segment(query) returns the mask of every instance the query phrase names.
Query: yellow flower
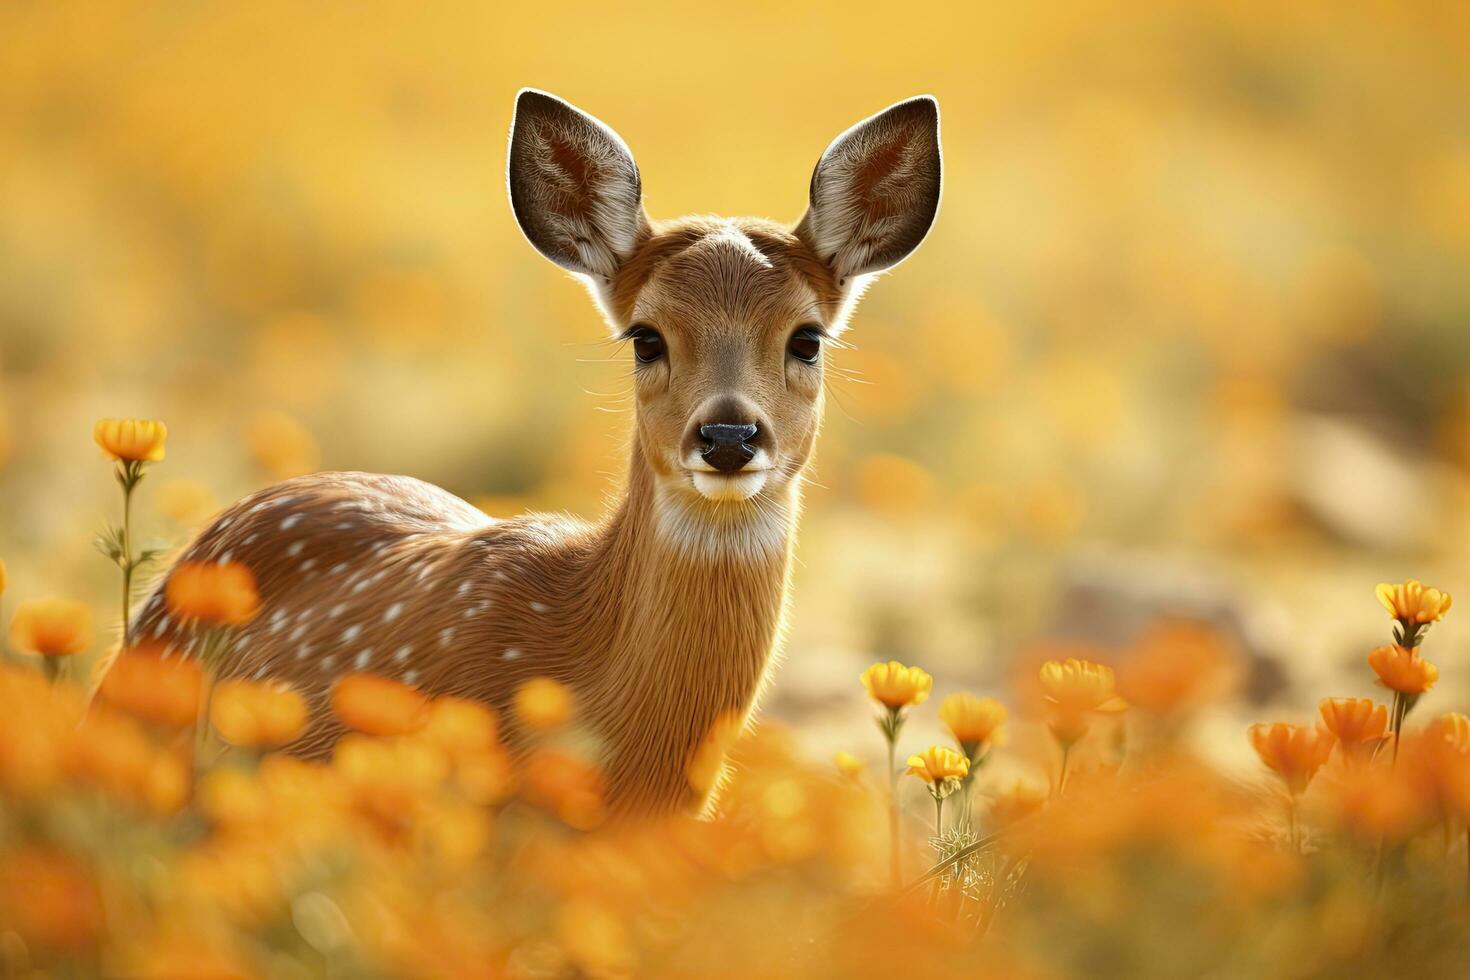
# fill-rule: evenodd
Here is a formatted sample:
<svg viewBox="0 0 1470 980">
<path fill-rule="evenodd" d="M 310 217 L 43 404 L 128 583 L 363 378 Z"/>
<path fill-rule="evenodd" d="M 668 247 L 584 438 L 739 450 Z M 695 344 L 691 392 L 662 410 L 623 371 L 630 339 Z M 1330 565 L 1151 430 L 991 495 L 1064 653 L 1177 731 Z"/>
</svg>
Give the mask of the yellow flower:
<svg viewBox="0 0 1470 980">
<path fill-rule="evenodd" d="M 866 765 L 864 761 L 851 753 L 844 751 L 838 751 L 834 757 L 834 763 L 839 772 L 851 779 L 857 779 L 862 773 Z"/>
<path fill-rule="evenodd" d="M 153 420 L 107 418 L 99 420 L 94 427 L 94 440 L 111 459 L 127 462 L 155 462 L 164 459 L 167 430 L 164 422 Z"/>
<path fill-rule="evenodd" d="M 874 663 L 862 673 L 861 680 L 871 697 L 893 711 L 921 703 L 926 700 L 932 688 L 933 678 L 919 667 L 908 667 L 897 661 Z"/>
<path fill-rule="evenodd" d="M 1358 699 L 1340 698 L 1322 700 L 1319 705 L 1319 711 L 1326 729 L 1336 738 L 1345 757 L 1360 758 L 1371 751 L 1387 736 L 1388 716 L 1387 707 L 1366 698 Z"/>
<path fill-rule="evenodd" d="M 1002 726 L 1007 718 L 1007 710 L 1001 703 L 993 698 L 976 696 L 968 693 L 958 693 L 947 697 L 940 703 L 939 718 L 970 758 L 974 758 L 978 750 L 983 746 L 1004 744 L 1004 733 Z"/>
<path fill-rule="evenodd" d="M 1284 723 L 1252 725 L 1249 729 L 1249 738 L 1262 762 L 1285 781 L 1291 793 L 1297 795 L 1304 791 L 1316 773 L 1327 760 L 1333 744 L 1332 734 L 1322 729 Z"/>
<path fill-rule="evenodd" d="M 565 686 L 549 678 L 537 677 L 526 681 L 518 689 L 515 696 L 515 708 L 517 715 L 524 724 L 533 729 L 544 730 L 559 727 L 568 721 L 572 713 L 572 696 Z"/>
<path fill-rule="evenodd" d="M 965 756 L 946 747 L 935 745 L 922 752 L 908 757 L 906 774 L 915 776 L 931 786 L 949 781 L 959 781 L 969 774 L 970 762 Z"/>
<path fill-rule="evenodd" d="M 1427 624 L 1440 620 L 1451 607 L 1452 598 L 1449 594 L 1423 585 L 1412 579 L 1398 585 L 1385 583 L 1377 585 L 1376 592 L 1379 599 L 1391 616 L 1407 626 Z"/>
<path fill-rule="evenodd" d="M 1064 662 L 1049 661 L 1042 665 L 1039 676 L 1044 708 L 1051 731 L 1062 742 L 1071 743 L 1085 735 L 1090 725 L 1090 715 L 1119 713 L 1127 710 L 1127 703 L 1116 694 L 1114 672 L 1107 666 L 1069 657 Z"/>
<path fill-rule="evenodd" d="M 84 603 L 62 598 L 49 597 L 22 602 L 18 605 L 10 623 L 9 637 L 11 645 L 25 652 L 45 657 L 56 657 L 73 655 L 84 651 L 91 645 L 93 637 L 93 622 L 90 610 Z"/>
<path fill-rule="evenodd" d="M 182 562 L 172 572 L 165 588 L 165 601 L 170 612 L 182 621 L 196 621 L 209 626 L 233 626 L 248 622 L 258 611 L 260 601 L 254 577 L 249 568 L 237 562 L 223 564 L 198 562 Z"/>
<path fill-rule="evenodd" d="M 215 730 L 226 743 L 241 747 L 259 749 L 273 749 L 290 743 L 298 738 L 306 728 L 308 717 L 307 704 L 299 693 L 284 684 L 236 680 L 221 683 L 213 694 L 210 718 Z"/>
<path fill-rule="evenodd" d="M 1418 654 L 1417 649 L 1410 649 L 1396 644 L 1375 649 L 1368 655 L 1368 662 L 1375 672 L 1382 686 L 1409 695 L 1422 694 L 1431 688 L 1438 679 L 1438 668 Z"/>
<path fill-rule="evenodd" d="M 162 650 L 146 647 L 125 650 L 109 665 L 98 689 L 100 699 L 140 719 L 166 729 L 180 729 L 192 725 L 197 718 L 203 670 L 197 659 L 182 657 L 165 658 Z"/>
<path fill-rule="evenodd" d="M 343 677 L 333 687 L 330 697 L 333 710 L 345 726 L 369 735 L 388 736 L 409 734 L 424 727 L 429 717 L 429 701 L 425 696 L 408 686 L 385 677 L 368 673 L 353 673 Z"/>
</svg>

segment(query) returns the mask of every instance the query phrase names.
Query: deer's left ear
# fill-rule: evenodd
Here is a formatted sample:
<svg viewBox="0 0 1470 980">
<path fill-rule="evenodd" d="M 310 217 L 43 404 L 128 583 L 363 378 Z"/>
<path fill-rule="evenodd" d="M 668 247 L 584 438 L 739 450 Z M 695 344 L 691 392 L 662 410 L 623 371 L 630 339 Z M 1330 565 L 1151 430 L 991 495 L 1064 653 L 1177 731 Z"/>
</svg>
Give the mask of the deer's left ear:
<svg viewBox="0 0 1470 980">
<path fill-rule="evenodd" d="M 559 98 L 534 89 L 523 89 L 518 95 L 509 146 L 508 183 L 513 212 L 525 236 L 540 253 L 564 269 L 592 278 L 595 287 L 604 288 L 650 227 L 641 202 L 641 178 L 628 146 L 611 128 Z"/>
<path fill-rule="evenodd" d="M 920 96 L 896 104 L 858 123 L 836 138 L 821 157 L 811 178 L 810 207 L 795 232 L 832 267 L 843 287 L 849 286 L 853 277 L 880 271 L 898 264 L 922 242 L 934 220 L 940 200 L 941 168 L 938 106 L 934 97 Z"/>
</svg>

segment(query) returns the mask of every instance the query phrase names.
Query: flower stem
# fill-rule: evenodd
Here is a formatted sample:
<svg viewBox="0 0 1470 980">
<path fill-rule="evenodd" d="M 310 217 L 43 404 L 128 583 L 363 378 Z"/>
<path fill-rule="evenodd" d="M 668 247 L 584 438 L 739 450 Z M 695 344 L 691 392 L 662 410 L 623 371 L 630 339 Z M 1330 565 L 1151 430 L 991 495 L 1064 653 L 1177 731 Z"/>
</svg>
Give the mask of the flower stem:
<svg viewBox="0 0 1470 980">
<path fill-rule="evenodd" d="M 1405 698 L 1401 692 L 1395 691 L 1390 714 L 1390 731 L 1392 736 L 1393 746 L 1391 761 L 1396 764 L 1401 736 L 1401 732 L 1405 711 Z"/>
<path fill-rule="evenodd" d="M 131 474 L 126 475 L 120 474 L 119 478 L 123 489 L 123 516 L 121 542 L 122 546 L 122 555 L 120 561 L 122 573 L 122 643 L 124 647 L 128 646 L 130 634 L 130 608 L 132 592 L 132 576 L 134 564 L 131 542 L 131 502 L 136 480 L 131 478 Z M 126 467 L 131 464 L 120 464 Z"/>
<path fill-rule="evenodd" d="M 939 837 L 943 835 L 942 813 L 944 798 L 941 796 L 935 795 L 936 813 L 935 836 Z"/>
<path fill-rule="evenodd" d="M 55 685 L 59 679 L 61 675 L 62 666 L 59 658 L 55 656 L 41 656 L 42 671 L 50 684 Z"/>
<path fill-rule="evenodd" d="M 1062 744 L 1062 756 L 1056 791 L 1056 795 L 1060 795 L 1063 793 L 1068 773 L 1068 767 L 1072 742 L 1069 741 Z"/>
<path fill-rule="evenodd" d="M 898 799 L 898 779 L 896 767 L 896 733 L 888 735 L 888 767 L 890 798 L 889 802 L 890 844 L 890 860 L 892 887 L 897 890 L 902 880 L 902 870 Z"/>
</svg>

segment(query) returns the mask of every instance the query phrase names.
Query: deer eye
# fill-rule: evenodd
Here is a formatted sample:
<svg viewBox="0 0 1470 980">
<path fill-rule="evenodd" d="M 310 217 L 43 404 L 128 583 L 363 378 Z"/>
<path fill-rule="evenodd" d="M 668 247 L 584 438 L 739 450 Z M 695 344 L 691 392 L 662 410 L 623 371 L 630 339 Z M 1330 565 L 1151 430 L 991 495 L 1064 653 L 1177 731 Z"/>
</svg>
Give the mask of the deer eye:
<svg viewBox="0 0 1470 980">
<path fill-rule="evenodd" d="M 663 338 L 655 329 L 645 324 L 635 324 L 626 332 L 625 336 L 632 340 L 636 360 L 642 364 L 650 364 L 662 358 L 665 353 L 665 346 Z"/>
<path fill-rule="evenodd" d="M 822 333 L 819 327 L 808 325 L 797 329 L 789 339 L 787 349 L 792 356 L 808 364 L 814 364 L 818 359 L 822 346 Z"/>
</svg>

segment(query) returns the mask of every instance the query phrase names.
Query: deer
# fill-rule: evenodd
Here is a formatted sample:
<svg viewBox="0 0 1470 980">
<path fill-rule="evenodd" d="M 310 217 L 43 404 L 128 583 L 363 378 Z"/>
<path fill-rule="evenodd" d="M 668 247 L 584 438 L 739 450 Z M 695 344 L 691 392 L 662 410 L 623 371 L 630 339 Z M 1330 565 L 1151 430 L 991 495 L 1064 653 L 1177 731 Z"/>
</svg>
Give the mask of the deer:
<svg viewBox="0 0 1470 980">
<path fill-rule="evenodd" d="M 601 121 L 551 94 L 527 88 L 516 97 L 508 151 L 507 183 L 514 219 L 534 250 L 585 284 L 614 337 L 630 346 L 634 412 L 626 481 L 605 515 L 594 521 L 534 513 L 497 521 L 444 489 L 404 476 L 328 471 L 286 480 L 230 505 L 193 538 L 139 604 L 126 644 L 151 643 L 180 656 L 198 655 L 192 628 L 171 619 L 163 596 L 168 575 L 182 562 L 242 562 L 255 573 L 261 610 L 215 657 L 216 678 L 279 679 L 303 693 L 312 714 L 307 732 L 286 751 L 313 761 L 327 758 L 344 731 L 329 709 L 332 685 L 351 672 L 379 673 L 431 695 L 469 698 L 498 712 L 510 751 L 523 753 L 529 737 L 515 723 L 514 694 L 529 678 L 546 677 L 565 685 L 598 750 L 608 814 L 633 816 L 698 811 L 716 796 L 719 779 L 691 775 L 716 738 L 716 770 L 724 766 L 722 735 L 748 724 L 771 674 L 783 636 L 798 511 L 823 411 L 825 362 L 867 283 L 911 254 L 927 236 L 941 201 L 941 157 L 937 101 L 925 95 L 897 103 L 842 132 L 820 156 L 810 180 L 808 209 L 794 226 L 753 218 L 689 217 L 655 224 L 644 211 L 640 171 L 624 139 Z"/>
</svg>

